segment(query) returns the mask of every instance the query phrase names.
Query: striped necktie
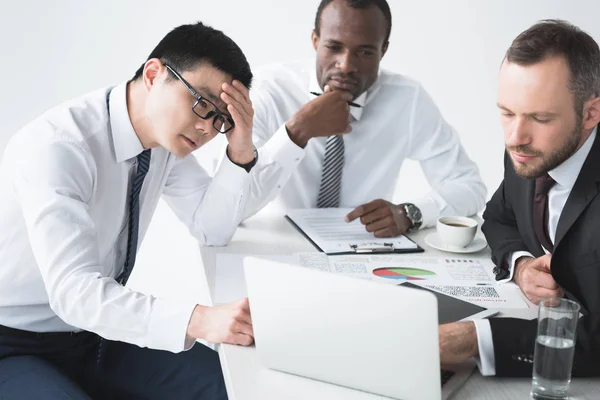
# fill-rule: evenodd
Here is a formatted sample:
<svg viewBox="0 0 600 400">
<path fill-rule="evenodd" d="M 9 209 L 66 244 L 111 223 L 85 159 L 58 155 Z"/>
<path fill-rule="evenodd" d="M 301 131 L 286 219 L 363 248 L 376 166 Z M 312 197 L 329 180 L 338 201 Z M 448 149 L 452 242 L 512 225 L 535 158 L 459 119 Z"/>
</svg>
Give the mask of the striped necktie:
<svg viewBox="0 0 600 400">
<path fill-rule="evenodd" d="M 336 135 L 327 137 L 325 154 L 317 205 L 318 208 L 338 207 L 340 202 L 340 196 L 342 172 L 344 164 L 344 141 L 342 135 Z"/>
<path fill-rule="evenodd" d="M 151 150 L 147 149 L 137 156 L 137 171 L 132 184 L 129 196 L 129 214 L 128 237 L 126 259 L 124 267 L 120 275 L 118 276 L 117 281 L 123 285 L 125 285 L 130 275 L 135 262 L 137 249 L 139 221 L 139 198 L 144 180 L 149 168 L 151 154 Z"/>
<path fill-rule="evenodd" d="M 130 275 L 135 262 L 137 249 L 139 221 L 139 198 L 144 180 L 149 168 L 151 154 L 151 150 L 147 149 L 137 156 L 137 169 L 129 195 L 129 213 L 128 236 L 126 260 L 122 271 L 115 281 L 125 286 Z M 98 336 L 97 361 L 97 366 L 99 367 L 104 353 L 103 338 Z"/>
</svg>

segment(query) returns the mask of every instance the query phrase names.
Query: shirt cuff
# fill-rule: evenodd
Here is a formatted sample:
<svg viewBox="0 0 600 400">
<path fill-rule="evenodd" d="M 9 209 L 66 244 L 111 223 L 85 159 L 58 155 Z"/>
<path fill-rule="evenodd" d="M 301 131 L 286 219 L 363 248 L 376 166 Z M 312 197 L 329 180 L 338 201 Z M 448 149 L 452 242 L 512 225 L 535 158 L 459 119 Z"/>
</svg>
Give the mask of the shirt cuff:
<svg viewBox="0 0 600 400">
<path fill-rule="evenodd" d="M 433 198 L 425 198 L 418 201 L 412 202 L 420 209 L 422 216 L 422 222 L 421 229 L 435 226 L 440 212 L 438 205 Z"/>
<path fill-rule="evenodd" d="M 242 188 L 248 179 L 249 174 L 246 170 L 232 162 L 229 158 L 227 154 L 225 154 L 214 176 L 213 181 L 230 192 L 234 194 L 240 193 L 240 188 Z"/>
<path fill-rule="evenodd" d="M 495 376 L 496 373 L 495 368 L 495 356 L 494 351 L 493 338 L 489 321 L 485 319 L 473 321 L 475 325 L 479 351 L 479 356 L 474 358 L 482 376 Z"/>
<path fill-rule="evenodd" d="M 300 163 L 305 156 L 306 152 L 305 150 L 294 143 L 290 138 L 284 123 L 276 132 L 261 148 L 260 154 L 261 158 L 272 161 L 279 165 L 285 169 L 294 167 Z"/>
<path fill-rule="evenodd" d="M 175 353 L 188 350 L 195 344 L 195 340 L 188 340 L 187 335 L 187 330 L 193 311 L 197 305 L 196 303 L 180 303 L 158 298 L 155 298 L 151 312 L 147 335 L 147 347 L 154 349 L 170 351 Z"/>
<path fill-rule="evenodd" d="M 498 284 L 508 283 L 508 282 L 512 281 L 514 275 L 515 265 L 516 261 L 521 257 L 534 257 L 532 254 L 526 251 L 516 251 L 511 254 L 507 257 L 509 262 L 508 263 L 507 268 L 508 266 L 509 275 L 507 278 L 497 281 Z"/>
</svg>

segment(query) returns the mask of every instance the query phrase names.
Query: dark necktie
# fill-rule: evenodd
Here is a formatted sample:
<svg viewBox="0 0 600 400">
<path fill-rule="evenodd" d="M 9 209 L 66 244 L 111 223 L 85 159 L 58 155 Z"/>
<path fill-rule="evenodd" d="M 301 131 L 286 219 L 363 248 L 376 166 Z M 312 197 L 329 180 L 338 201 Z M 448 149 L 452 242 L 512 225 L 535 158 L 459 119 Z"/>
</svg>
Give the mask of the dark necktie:
<svg viewBox="0 0 600 400">
<path fill-rule="evenodd" d="M 317 208 L 339 207 L 342 172 L 344 165 L 344 141 L 342 135 L 336 135 L 327 137 L 326 148 L 320 186 L 317 203 Z"/>
<path fill-rule="evenodd" d="M 116 280 L 124 286 L 130 275 L 135 262 L 137 249 L 139 221 L 139 198 L 144 180 L 149 168 L 151 154 L 151 150 L 147 149 L 137 156 L 137 170 L 130 190 L 129 199 L 129 216 L 128 235 L 126 259 L 123 270 Z"/>
<path fill-rule="evenodd" d="M 151 157 L 151 150 L 147 149 L 137 156 L 137 170 L 130 190 L 129 199 L 129 213 L 128 236 L 126 259 L 123 270 L 116 280 L 120 284 L 125 285 L 130 275 L 135 262 L 136 256 L 138 238 L 139 218 L 139 199 L 144 179 L 148 171 Z M 99 367 L 104 352 L 103 339 L 99 335 L 98 339 L 97 358 L 97 366 Z"/>
<path fill-rule="evenodd" d="M 548 230 L 548 193 L 555 184 L 556 183 L 547 173 L 543 176 L 536 179 L 534 200 L 533 209 L 533 222 L 536 235 L 539 241 L 545 249 L 552 253 L 553 249 L 553 245 L 549 237 Z"/>
</svg>

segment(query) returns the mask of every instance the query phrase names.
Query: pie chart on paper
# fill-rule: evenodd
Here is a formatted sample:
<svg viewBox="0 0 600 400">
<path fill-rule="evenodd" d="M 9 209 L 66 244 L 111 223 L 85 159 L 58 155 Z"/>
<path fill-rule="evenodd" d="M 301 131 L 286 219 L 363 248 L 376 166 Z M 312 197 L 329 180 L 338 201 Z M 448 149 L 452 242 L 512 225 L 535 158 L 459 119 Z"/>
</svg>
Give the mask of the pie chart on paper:
<svg viewBox="0 0 600 400">
<path fill-rule="evenodd" d="M 377 268 L 373 270 L 373 274 L 381 278 L 396 280 L 424 280 L 432 278 L 437 275 L 433 272 L 428 270 L 422 269 L 402 267 L 404 268 L 385 267 L 387 268 Z"/>
</svg>

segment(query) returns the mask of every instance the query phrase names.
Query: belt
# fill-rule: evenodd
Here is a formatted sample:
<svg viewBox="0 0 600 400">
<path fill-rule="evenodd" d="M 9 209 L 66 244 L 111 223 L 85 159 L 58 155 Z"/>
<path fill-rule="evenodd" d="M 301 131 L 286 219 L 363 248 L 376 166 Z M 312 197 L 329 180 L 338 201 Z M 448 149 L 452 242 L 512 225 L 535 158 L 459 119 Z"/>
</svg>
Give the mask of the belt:
<svg viewBox="0 0 600 400">
<path fill-rule="evenodd" d="M 35 332 L 17 329 L 0 325 L 0 336 L 4 335 L 9 337 L 32 338 L 43 338 L 47 337 L 49 338 L 72 337 L 82 333 L 88 333 L 84 331 L 74 332 Z"/>
</svg>

